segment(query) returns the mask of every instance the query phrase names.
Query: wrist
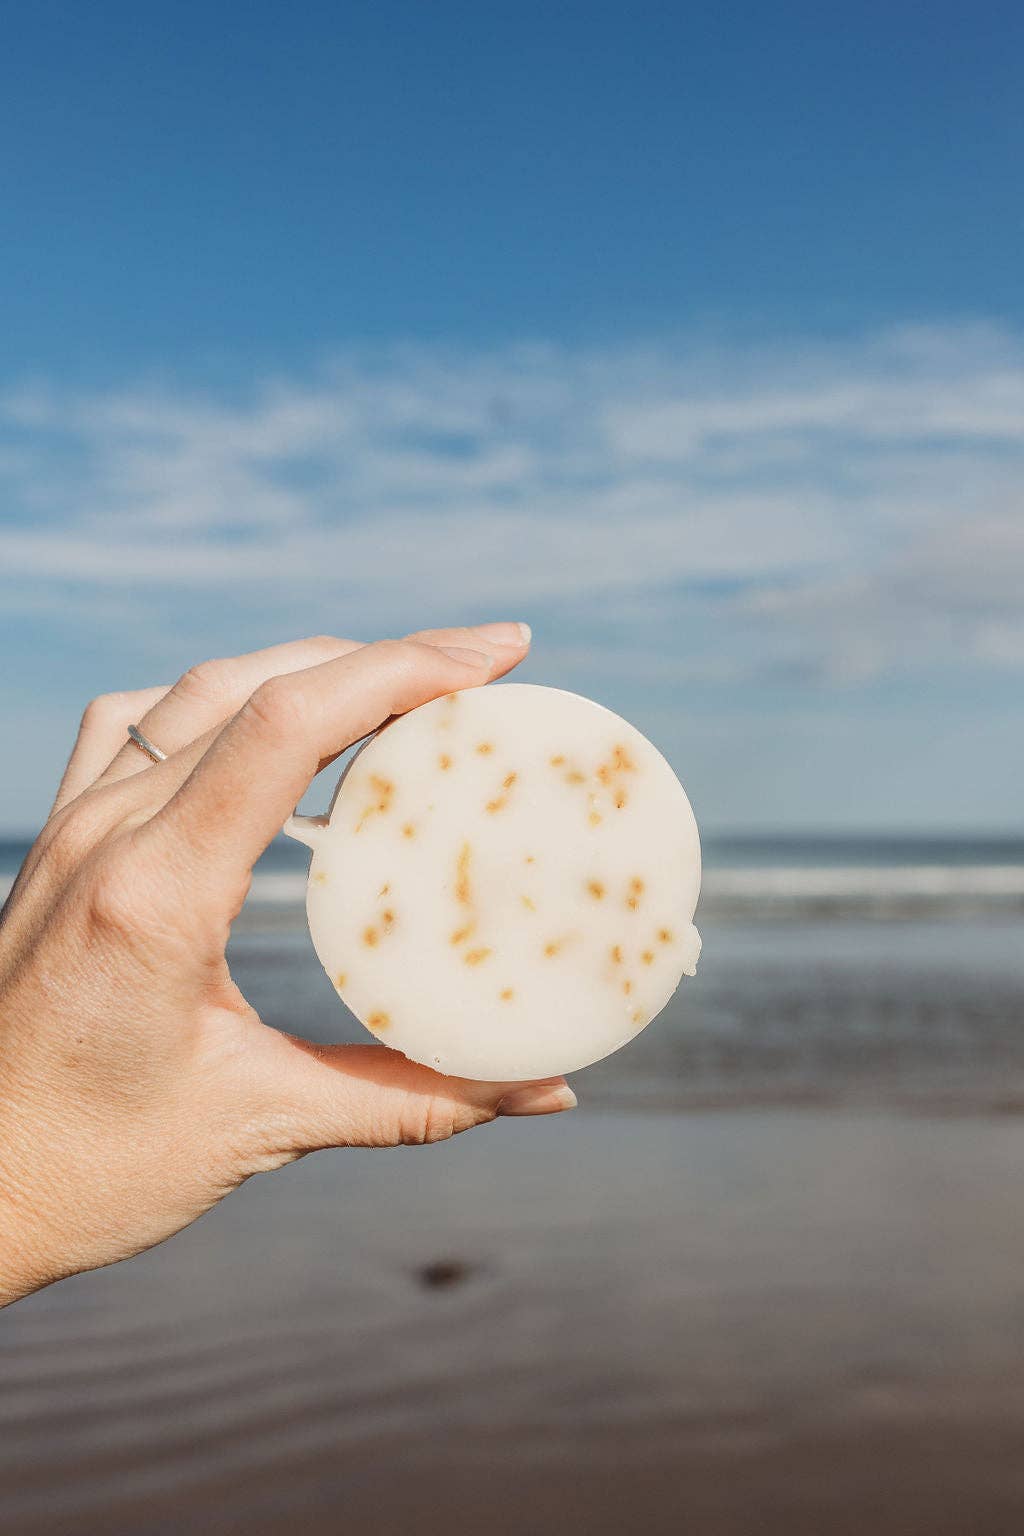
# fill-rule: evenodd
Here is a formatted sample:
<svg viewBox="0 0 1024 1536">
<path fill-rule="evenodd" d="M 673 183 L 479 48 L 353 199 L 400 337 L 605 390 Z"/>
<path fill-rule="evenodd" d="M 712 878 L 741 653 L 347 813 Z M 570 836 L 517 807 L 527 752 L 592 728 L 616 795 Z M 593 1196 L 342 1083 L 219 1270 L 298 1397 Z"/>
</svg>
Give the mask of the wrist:
<svg viewBox="0 0 1024 1536">
<path fill-rule="evenodd" d="M 4 1191 L 0 1190 L 0 1309 L 25 1296 L 47 1283 L 38 1275 L 34 1260 L 32 1235 L 24 1227 L 6 1199 Z"/>
<path fill-rule="evenodd" d="M 0 1308 L 45 1286 L 55 1277 L 47 1273 L 40 1230 L 32 1198 L 20 1184 L 13 1170 L 13 1159 L 9 1157 L 6 1139 L 0 1126 Z"/>
</svg>

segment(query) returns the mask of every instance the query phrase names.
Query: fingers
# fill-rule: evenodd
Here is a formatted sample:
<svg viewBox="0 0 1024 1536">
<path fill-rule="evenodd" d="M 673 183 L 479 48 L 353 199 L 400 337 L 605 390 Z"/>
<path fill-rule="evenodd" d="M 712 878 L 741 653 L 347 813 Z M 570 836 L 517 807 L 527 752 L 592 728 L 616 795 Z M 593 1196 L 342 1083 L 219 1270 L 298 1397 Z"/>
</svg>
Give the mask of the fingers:
<svg viewBox="0 0 1024 1536">
<path fill-rule="evenodd" d="M 508 666 L 480 652 L 457 647 L 444 649 L 414 641 L 388 641 L 370 645 L 303 671 L 269 679 L 260 686 L 218 736 L 179 790 L 141 832 L 159 844 L 163 855 L 174 860 L 186 849 L 207 869 L 234 877 L 244 877 L 301 797 L 321 763 L 377 728 L 382 722 L 443 694 L 482 684 Z"/>
<path fill-rule="evenodd" d="M 229 719 L 262 683 L 275 676 L 289 674 L 360 649 L 361 642 L 326 635 L 284 643 L 235 657 L 206 661 L 188 670 L 170 690 L 165 690 L 132 720 L 126 720 L 105 761 L 100 764 L 102 783 L 114 782 L 149 768 L 149 760 L 136 744 L 124 741 L 127 723 L 137 723 L 145 735 L 169 756 Z M 514 622 L 489 625 L 431 630 L 409 637 L 436 646 L 462 646 L 489 650 L 497 662 L 492 676 L 499 676 L 517 663 L 529 643 L 529 627 Z"/>
<path fill-rule="evenodd" d="M 143 717 L 135 720 L 145 735 L 169 756 L 233 715 L 256 688 L 271 677 L 298 671 L 358 649 L 359 642 L 324 635 L 285 643 L 235 657 L 205 661 L 190 669 L 160 698 L 154 701 Z M 145 770 L 151 761 L 135 743 L 125 742 L 106 763 L 99 782 L 110 783 Z"/>
<path fill-rule="evenodd" d="M 284 1113 L 292 1152 L 305 1152 L 331 1146 L 388 1146 L 420 1144 L 442 1140 L 501 1115 L 539 1115 L 556 1113 L 575 1107 L 577 1099 L 562 1076 L 533 1083 L 492 1083 L 445 1077 L 382 1046 L 319 1046 L 287 1036 L 278 1036 L 281 1045 L 274 1073 L 276 1111 Z"/>
<path fill-rule="evenodd" d="M 92 701 L 84 712 L 75 744 L 53 805 L 54 812 L 75 798 L 95 781 L 124 743 L 129 724 L 138 723 L 168 692 L 166 685 L 142 690 L 107 694 Z M 139 749 L 132 747 L 132 751 L 141 756 Z"/>
<path fill-rule="evenodd" d="M 491 679 L 502 676 L 518 664 L 529 642 L 529 627 L 517 624 L 495 624 L 472 629 L 464 627 L 420 632 L 407 638 L 438 646 L 479 644 L 482 639 L 493 644 L 497 653 L 492 660 Z M 220 727 L 218 723 L 158 764 L 149 767 L 140 786 L 136 809 L 151 814 L 183 784 L 217 737 Z M 318 762 L 317 772 L 328 765 L 338 753 L 334 750 Z"/>
<path fill-rule="evenodd" d="M 531 640 L 530 626 L 520 622 L 501 622 L 468 627 L 453 627 L 418 631 L 405 638 L 437 646 L 460 646 L 483 650 L 494 657 L 496 669 L 494 675 L 498 676 L 511 669 L 529 647 Z"/>
</svg>

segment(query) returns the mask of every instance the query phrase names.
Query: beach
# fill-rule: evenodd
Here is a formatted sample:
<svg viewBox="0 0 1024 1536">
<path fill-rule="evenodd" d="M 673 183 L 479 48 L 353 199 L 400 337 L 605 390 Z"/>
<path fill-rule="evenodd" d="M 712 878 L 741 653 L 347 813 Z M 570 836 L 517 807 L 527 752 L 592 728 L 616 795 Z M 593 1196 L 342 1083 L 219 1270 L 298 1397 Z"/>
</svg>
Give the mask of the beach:
<svg viewBox="0 0 1024 1536">
<path fill-rule="evenodd" d="M 1024 5 L 588 4 L 142 5 L 10 6 L 0 48 L 4 164 L 0 228 L 0 1294 L 174 1233 L 152 1250 L 0 1306 L 0 1536 L 1024 1536 L 1024 222 L 1020 214 Z M 427 1147 L 328 1148 L 237 1182 L 310 1144 L 437 1135 L 493 1111 L 494 1121 Z"/>
<path fill-rule="evenodd" d="M 438 1532 L 483 1526 L 496 1532 L 898 1533 L 1016 1533 L 1024 1500 L 1024 1229 L 1018 1196 L 1024 1171 L 1024 968 L 1012 856 L 992 864 L 968 849 L 959 860 L 831 862 L 798 900 L 792 876 L 772 906 L 779 856 L 730 883 L 709 879 L 701 972 L 630 1049 L 574 1079 L 581 1108 L 545 1123 L 505 1122 L 431 1149 L 326 1152 L 251 1183 L 185 1233 L 131 1263 L 67 1281 L 0 1314 L 0 1527 L 20 1536 L 114 1533 Z M 290 863 L 270 864 L 232 943 L 235 975 L 270 1022 L 325 1038 L 359 1038 L 311 955 Z"/>
</svg>

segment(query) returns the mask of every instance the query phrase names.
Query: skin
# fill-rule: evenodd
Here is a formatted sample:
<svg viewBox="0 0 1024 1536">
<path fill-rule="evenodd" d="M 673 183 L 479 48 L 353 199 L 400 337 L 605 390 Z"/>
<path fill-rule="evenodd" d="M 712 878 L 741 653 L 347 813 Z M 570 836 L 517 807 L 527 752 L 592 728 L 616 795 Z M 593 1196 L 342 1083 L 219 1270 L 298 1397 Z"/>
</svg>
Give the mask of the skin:
<svg viewBox="0 0 1024 1536">
<path fill-rule="evenodd" d="M 198 666 L 170 687 L 106 696 L 88 706 L 52 812 L 0 915 L 0 1306 L 63 1277 L 131 1257 L 183 1228 L 251 1176 L 325 1147 L 419 1144 L 441 1140 L 505 1114 L 545 1114 L 573 1107 L 576 1099 L 561 1077 L 536 1084 L 481 1083 L 446 1078 L 381 1046 L 320 1046 L 266 1027 L 232 981 L 225 955 L 226 940 L 250 884 L 252 867 L 321 767 L 387 719 L 441 695 L 489 682 L 518 664 L 530 643 L 517 624 L 429 632 L 370 645 L 322 636 Z M 170 755 L 157 765 L 124 737 L 132 722 Z"/>
</svg>

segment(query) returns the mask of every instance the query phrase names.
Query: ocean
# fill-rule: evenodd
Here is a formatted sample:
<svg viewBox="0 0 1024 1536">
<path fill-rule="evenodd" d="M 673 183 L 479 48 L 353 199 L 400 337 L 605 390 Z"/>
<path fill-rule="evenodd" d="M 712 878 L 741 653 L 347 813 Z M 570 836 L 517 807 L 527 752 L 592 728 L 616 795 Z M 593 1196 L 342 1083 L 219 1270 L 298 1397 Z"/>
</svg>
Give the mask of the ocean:
<svg viewBox="0 0 1024 1536">
<path fill-rule="evenodd" d="M 1024 1101 L 1024 839 L 747 837 L 706 839 L 702 896 L 696 919 L 705 943 L 696 979 L 685 980 L 671 1005 L 629 1049 L 590 1069 L 581 1082 L 588 1099 L 619 1108 L 639 1104 L 672 1108 L 796 1102 L 969 1109 Z M 312 952 L 303 912 L 308 851 L 283 837 L 259 861 L 246 907 L 235 925 L 229 952 L 235 977 L 267 1022 L 321 1041 L 367 1038 L 358 1023 L 341 1006 Z M 0 891 L 12 880 L 27 845 L 0 842 Z"/>
</svg>

